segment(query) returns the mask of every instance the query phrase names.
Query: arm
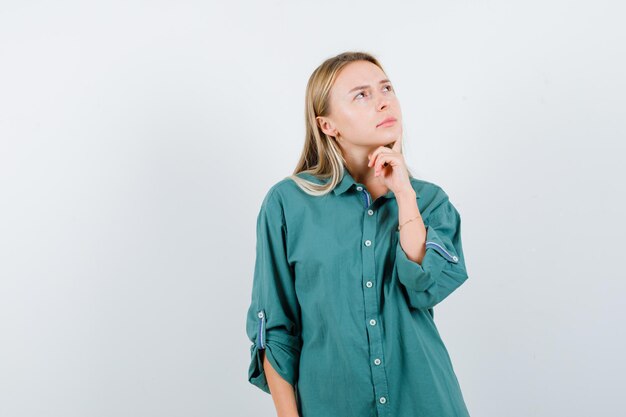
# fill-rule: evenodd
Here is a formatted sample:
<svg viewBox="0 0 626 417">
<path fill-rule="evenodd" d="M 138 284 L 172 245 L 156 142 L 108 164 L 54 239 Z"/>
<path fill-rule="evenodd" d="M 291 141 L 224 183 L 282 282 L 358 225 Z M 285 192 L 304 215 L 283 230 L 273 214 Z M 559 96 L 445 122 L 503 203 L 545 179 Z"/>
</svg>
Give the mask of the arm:
<svg viewBox="0 0 626 417">
<path fill-rule="evenodd" d="M 426 230 L 417 203 L 415 191 L 411 188 L 395 195 L 398 206 L 398 223 L 403 226 L 399 232 L 399 238 L 402 247 L 408 259 L 421 264 L 425 251 Z"/>
<path fill-rule="evenodd" d="M 425 220 L 428 224 L 425 228 L 426 234 L 424 239 L 424 231 L 421 227 L 420 222 L 412 221 L 403 226 L 400 233 L 405 233 L 408 238 L 401 241 L 402 235 L 398 238 L 394 271 L 400 282 L 406 289 L 409 305 L 416 309 L 431 309 L 442 301 L 460 286 L 468 277 L 466 269 L 461 240 L 461 219 L 459 213 L 450 201 L 446 193 L 440 190 L 440 197 L 435 207 Z M 399 210 L 400 204 L 412 207 L 412 203 L 406 201 L 399 201 Z M 405 206 L 404 212 L 408 211 Z"/>
<path fill-rule="evenodd" d="M 294 387 L 280 376 L 274 369 L 269 361 L 262 352 L 261 354 L 263 361 L 264 369 L 269 387 L 272 394 L 273 401 L 277 412 L 277 417 L 299 417 L 298 413 Z"/>
<path fill-rule="evenodd" d="M 257 218 L 256 258 L 254 272 L 251 301 L 247 316 L 247 334 L 251 343 L 251 360 L 248 376 L 249 382 L 272 395 L 279 417 L 292 417 L 296 405 L 294 388 L 298 378 L 300 353 L 302 348 L 300 309 L 295 290 L 295 273 L 287 258 L 287 231 L 282 202 L 279 193 L 272 188 L 265 197 Z"/>
</svg>

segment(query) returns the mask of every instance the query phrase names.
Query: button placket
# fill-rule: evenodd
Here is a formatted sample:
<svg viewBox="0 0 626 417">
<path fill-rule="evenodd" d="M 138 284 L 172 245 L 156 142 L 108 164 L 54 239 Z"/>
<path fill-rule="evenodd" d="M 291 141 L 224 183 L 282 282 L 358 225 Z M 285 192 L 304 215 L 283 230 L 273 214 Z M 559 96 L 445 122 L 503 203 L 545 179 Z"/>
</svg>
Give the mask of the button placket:
<svg viewBox="0 0 626 417">
<path fill-rule="evenodd" d="M 379 416 L 389 416 L 388 395 L 389 393 L 385 367 L 383 363 L 384 358 L 382 332 L 380 320 L 379 304 L 377 291 L 363 290 L 365 313 L 367 324 L 371 370 L 376 404 Z M 368 191 L 360 185 L 355 188 L 363 195 L 364 210 L 362 219 L 363 223 L 363 238 L 362 263 L 363 279 L 366 289 L 376 288 L 374 284 L 376 275 L 375 251 L 376 223 L 375 208 L 371 207 L 371 200 Z"/>
<path fill-rule="evenodd" d="M 367 208 L 371 205 L 371 199 L 370 195 L 366 189 L 363 186 L 359 185 L 356 188 L 359 193 L 362 194 L 364 206 Z"/>
</svg>

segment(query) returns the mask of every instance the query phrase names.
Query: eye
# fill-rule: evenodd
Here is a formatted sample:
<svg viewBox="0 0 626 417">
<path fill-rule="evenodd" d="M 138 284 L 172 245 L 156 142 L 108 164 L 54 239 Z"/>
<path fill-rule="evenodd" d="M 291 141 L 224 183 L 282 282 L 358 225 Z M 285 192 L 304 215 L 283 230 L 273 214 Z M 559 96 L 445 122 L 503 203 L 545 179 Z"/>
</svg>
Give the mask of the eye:
<svg viewBox="0 0 626 417">
<path fill-rule="evenodd" d="M 385 88 L 386 86 L 389 90 L 387 91 L 393 91 L 393 87 L 390 85 L 386 85 Z"/>
<path fill-rule="evenodd" d="M 363 91 L 361 92 L 354 97 L 357 98 L 361 95 L 365 93 Z"/>
</svg>

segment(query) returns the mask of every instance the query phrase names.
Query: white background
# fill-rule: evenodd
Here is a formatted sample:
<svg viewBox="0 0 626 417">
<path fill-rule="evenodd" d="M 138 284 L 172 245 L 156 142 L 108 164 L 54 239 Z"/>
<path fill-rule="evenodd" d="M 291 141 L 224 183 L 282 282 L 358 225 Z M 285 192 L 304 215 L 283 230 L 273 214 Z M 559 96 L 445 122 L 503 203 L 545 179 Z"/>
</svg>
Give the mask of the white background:
<svg viewBox="0 0 626 417">
<path fill-rule="evenodd" d="M 617 1 L 440 1 L 434 2 L 302 1 L 242 2 L 208 1 L 110 1 L 94 2 L 3 1 L 0 5 L 0 415 L 6 417 L 274 416 L 272 398 L 247 382 L 251 343 L 244 332 L 254 264 L 256 214 L 269 187 L 293 171 L 304 142 L 304 89 L 310 73 L 326 58 L 347 50 L 363 50 L 379 58 L 396 88 L 404 118 L 405 158 L 414 176 L 442 185 L 461 214 L 469 280 L 436 308 L 436 323 L 448 348 L 471 415 L 478 417 L 622 416 L 626 342 L 624 331 L 624 166 L 626 122 L 625 6 Z"/>
</svg>

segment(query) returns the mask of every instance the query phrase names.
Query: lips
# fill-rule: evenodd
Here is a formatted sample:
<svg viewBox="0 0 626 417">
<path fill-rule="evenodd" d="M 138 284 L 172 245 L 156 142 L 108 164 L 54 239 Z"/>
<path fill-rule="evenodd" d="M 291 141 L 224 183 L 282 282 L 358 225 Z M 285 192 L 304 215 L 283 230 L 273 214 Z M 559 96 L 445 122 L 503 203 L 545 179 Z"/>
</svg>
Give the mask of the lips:
<svg viewBox="0 0 626 417">
<path fill-rule="evenodd" d="M 395 120 L 397 119 L 393 117 L 389 117 L 385 119 L 375 127 L 378 127 L 386 123 L 393 122 L 397 121 Z"/>
</svg>

